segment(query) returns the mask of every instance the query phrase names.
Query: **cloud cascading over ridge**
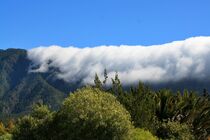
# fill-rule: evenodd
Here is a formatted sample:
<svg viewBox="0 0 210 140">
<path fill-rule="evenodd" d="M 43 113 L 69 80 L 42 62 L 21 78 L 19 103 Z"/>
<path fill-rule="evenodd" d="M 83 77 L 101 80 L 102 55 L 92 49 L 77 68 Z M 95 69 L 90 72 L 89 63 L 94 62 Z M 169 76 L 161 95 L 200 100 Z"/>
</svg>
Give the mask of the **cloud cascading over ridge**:
<svg viewBox="0 0 210 140">
<path fill-rule="evenodd" d="M 182 41 L 176 41 L 169 43 L 161 45 L 145 46 L 129 46 L 125 45 L 117 46 L 101 46 L 90 48 L 83 48 L 71 47 L 65 48 L 58 46 L 40 47 L 32 49 L 28 51 L 28 58 L 33 61 L 34 66 L 39 66 L 35 69 L 29 71 L 34 72 L 47 72 L 50 67 L 58 68 L 60 72 L 57 74 L 58 78 L 61 78 L 69 82 L 76 82 L 79 78 L 84 84 L 88 83 L 92 83 L 96 72 L 101 77 L 103 77 L 103 72 L 106 67 L 110 77 L 114 77 L 113 76 L 117 70 L 121 80 L 124 84 L 128 84 L 138 82 L 139 80 L 152 83 L 161 82 L 178 81 L 184 79 L 193 79 L 197 80 L 210 79 L 210 37 L 193 37 Z"/>
</svg>

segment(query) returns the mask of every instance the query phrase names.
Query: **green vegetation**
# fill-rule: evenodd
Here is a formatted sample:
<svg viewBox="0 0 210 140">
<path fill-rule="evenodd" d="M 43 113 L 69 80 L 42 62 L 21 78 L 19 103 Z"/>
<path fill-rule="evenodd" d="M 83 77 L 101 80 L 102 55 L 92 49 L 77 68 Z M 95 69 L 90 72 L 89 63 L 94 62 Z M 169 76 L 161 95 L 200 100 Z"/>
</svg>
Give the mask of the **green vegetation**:
<svg viewBox="0 0 210 140">
<path fill-rule="evenodd" d="M 129 134 L 132 128 L 131 120 L 130 115 L 124 108 L 116 99 L 113 95 L 93 88 L 88 87 L 79 90 L 72 94 L 65 100 L 63 105 L 56 115 L 52 124 L 56 124 L 55 139 L 63 139 L 67 138 L 78 139 L 98 139 L 102 140 L 113 139 L 125 139 Z"/>
<path fill-rule="evenodd" d="M 0 138 L 4 139 L 25 140 L 39 140 L 37 139 L 46 140 L 58 140 L 62 139 L 79 140 L 84 140 L 88 139 L 95 140 L 105 140 L 109 139 L 118 140 L 128 140 L 126 139 L 136 140 L 140 138 L 140 140 L 145 140 L 149 139 L 154 140 L 157 138 L 150 133 L 150 132 L 142 129 L 136 128 L 132 124 L 130 115 L 126 109 L 117 101 L 116 97 L 108 93 L 95 88 L 90 87 L 86 87 L 76 91 L 68 96 L 63 103 L 62 107 L 58 111 L 54 112 L 50 111 L 48 107 L 44 105 L 36 105 L 30 114 L 18 119 L 15 125 L 15 127 L 11 127 L 7 132 L 2 133 Z"/>
<path fill-rule="evenodd" d="M 1 136 L 0 135 L 0 140 L 12 140 L 12 135 L 8 133 L 5 134 Z"/>
<path fill-rule="evenodd" d="M 202 140 L 207 138 L 210 134 L 210 98 L 208 94 L 205 89 L 203 95 L 199 95 L 192 91 L 184 90 L 183 93 L 179 92 L 179 91 L 175 93 L 168 89 L 164 89 L 156 91 L 152 90 L 147 86 L 140 82 L 137 86 L 124 89 L 119 79 L 117 74 L 112 80 L 112 85 L 110 88 L 106 88 L 103 83 L 101 86 L 101 90 L 108 91 L 112 94 L 115 95 L 118 100 L 129 112 L 134 125 L 137 128 L 142 128 L 149 131 L 160 138 L 165 139 L 178 139 L 182 140 L 189 139 L 195 139 Z M 97 83 L 101 83 L 99 78 L 95 86 L 98 87 Z"/>
<path fill-rule="evenodd" d="M 169 90 L 152 91 L 151 89 L 141 83 L 137 87 L 133 87 L 128 90 L 123 89 L 117 76 L 113 80 L 113 84 L 111 88 L 104 88 L 102 83 L 100 89 L 93 87 L 87 87 L 79 89 L 64 100 L 63 104 L 59 110 L 54 112 L 50 111 L 48 107 L 44 105 L 36 105 L 30 114 L 18 119 L 14 125 L 9 122 L 6 129 L 2 123 L 1 126 L 1 138 L 6 137 L 4 138 L 19 140 L 26 140 L 30 137 L 31 140 L 35 140 L 39 139 L 44 140 L 73 139 L 71 140 L 90 139 L 94 140 L 112 139 L 121 140 L 125 139 L 136 140 L 158 139 L 185 140 L 202 140 L 208 138 L 210 129 L 209 121 L 210 115 L 210 103 L 208 95 L 200 96 L 186 90 L 181 95 L 180 91 L 175 94 Z"/>
<path fill-rule="evenodd" d="M 29 138 L 32 140 L 42 139 L 43 140 L 51 139 L 52 140 L 66 139 L 79 140 L 83 139 L 100 140 L 104 140 L 111 139 L 116 140 L 131 139 L 135 140 L 142 136 L 142 140 L 149 138 L 156 139 L 150 132 L 139 129 L 134 129 L 132 124 L 130 115 L 126 109 L 120 104 L 114 96 L 110 94 L 100 90 L 96 88 L 87 87 L 76 91 L 77 92 L 70 94 L 69 98 L 66 98 L 62 106 L 59 111 L 55 112 L 51 112 L 47 107 L 43 105 L 39 106 L 35 106 L 31 114 L 23 117 L 17 121 L 15 129 L 12 131 L 13 139 L 18 140 L 26 140 Z"/>
<path fill-rule="evenodd" d="M 47 139 L 48 132 L 49 128 L 49 123 L 52 121 L 53 117 L 53 112 L 50 111 L 47 106 L 43 105 L 38 106 L 38 105 L 34 107 L 31 114 L 23 117 L 17 120 L 16 126 L 12 132 L 13 136 L 13 139 L 22 140 L 26 140 L 30 138 L 32 140 L 43 139 Z"/>
<path fill-rule="evenodd" d="M 131 138 L 129 139 L 134 140 L 157 140 L 157 138 L 153 136 L 150 132 L 143 129 L 137 128 L 135 129 L 134 129 L 131 135 Z"/>
<path fill-rule="evenodd" d="M 177 139 L 180 140 L 193 140 L 194 138 L 194 137 L 191 133 L 189 127 L 185 124 L 181 124 L 178 122 L 172 122 L 170 121 L 166 123 L 162 123 L 160 127 L 157 132 L 157 134 L 160 138 L 164 139 L 177 140 Z"/>
</svg>

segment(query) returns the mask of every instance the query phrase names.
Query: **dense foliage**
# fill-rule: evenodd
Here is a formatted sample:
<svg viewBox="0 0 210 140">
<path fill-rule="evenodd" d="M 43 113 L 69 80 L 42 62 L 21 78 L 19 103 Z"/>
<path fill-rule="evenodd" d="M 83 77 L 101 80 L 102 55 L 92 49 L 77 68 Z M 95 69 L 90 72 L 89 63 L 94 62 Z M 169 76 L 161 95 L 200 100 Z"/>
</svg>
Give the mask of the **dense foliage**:
<svg viewBox="0 0 210 140">
<path fill-rule="evenodd" d="M 51 112 L 46 106 L 35 106 L 31 114 L 19 119 L 14 130 L 12 131 L 13 139 L 18 140 L 39 140 L 37 139 L 46 140 L 50 139 L 53 140 L 67 139 L 72 140 L 84 140 L 88 139 L 95 140 L 105 140 L 110 139 L 116 140 L 131 139 L 135 140 L 142 136 L 142 140 L 145 140 L 149 138 L 156 139 L 150 132 L 144 130 L 138 129 L 134 129 L 132 124 L 130 115 L 126 109 L 120 104 L 114 96 L 110 94 L 95 88 L 87 87 L 76 91 L 76 92 L 71 94 L 68 98 L 66 98 L 62 106 L 59 111 L 55 112 Z"/>
<path fill-rule="evenodd" d="M 101 83 L 99 78 L 96 83 L 96 87 L 100 87 L 101 90 L 109 91 L 111 94 L 115 95 L 120 102 L 129 112 L 134 123 L 135 127 L 142 128 L 148 130 L 159 137 L 165 139 L 197 139 L 202 140 L 208 138 L 210 135 L 210 98 L 206 90 L 200 95 L 195 92 L 184 90 L 182 94 L 180 91 L 174 92 L 167 89 L 163 89 L 155 91 L 150 89 L 149 87 L 140 82 L 137 86 L 128 88 L 123 88 L 123 87 L 116 72 L 115 76 L 112 80 L 112 85 L 109 89 Z M 97 85 L 99 82 L 101 85 Z"/>
<path fill-rule="evenodd" d="M 193 140 L 194 138 L 194 137 L 191 133 L 189 127 L 185 124 L 181 124 L 178 122 L 172 122 L 170 121 L 166 123 L 162 123 L 160 127 L 157 132 L 157 136 L 158 136 L 163 139 L 178 140 L 176 139 L 181 140 Z"/>
<path fill-rule="evenodd" d="M 34 140 L 43 139 L 47 139 L 47 135 L 49 132 L 49 126 L 48 124 L 52 121 L 53 117 L 53 112 L 50 111 L 47 106 L 43 105 L 36 105 L 33 109 L 31 114 L 23 117 L 17 120 L 16 126 L 12 132 L 13 136 L 13 139 L 22 140 L 28 140 L 26 139 Z"/>
<path fill-rule="evenodd" d="M 155 137 L 148 131 L 143 129 L 137 128 L 135 129 L 134 129 L 131 135 L 130 139 L 133 140 L 157 140 L 157 137 Z"/>
<path fill-rule="evenodd" d="M 89 87 L 80 89 L 70 95 L 64 102 L 61 108 L 55 112 L 50 111 L 47 106 L 39 105 L 35 106 L 31 114 L 18 119 L 15 125 L 10 125 L 12 129 L 6 128 L 1 123 L 1 137 L 6 137 L 21 140 L 27 139 L 30 137 L 31 140 L 44 139 L 42 140 L 53 139 L 129 139 L 137 140 L 157 139 L 156 136 L 162 139 L 181 140 L 202 140 L 208 138 L 210 133 L 210 106 L 209 97 L 205 91 L 204 96 L 199 96 L 195 93 L 186 90 L 181 94 L 180 92 L 174 93 L 169 90 L 164 89 L 159 91 L 154 91 L 141 83 L 135 87 L 131 87 L 130 90 L 124 90 L 117 75 L 112 80 L 112 88 L 103 87 L 104 83 L 99 83 L 101 84 L 100 88 L 93 88 Z"/>
<path fill-rule="evenodd" d="M 64 139 L 68 137 L 74 139 L 102 139 L 106 140 L 107 139 L 122 139 L 126 137 L 129 133 L 132 128 L 131 120 L 130 115 L 124 108 L 116 99 L 113 95 L 99 90 L 88 87 L 89 88 L 84 88 L 79 90 L 72 94 L 65 100 L 63 105 L 59 112 L 55 116 L 53 124 L 56 124 L 55 139 Z"/>
</svg>

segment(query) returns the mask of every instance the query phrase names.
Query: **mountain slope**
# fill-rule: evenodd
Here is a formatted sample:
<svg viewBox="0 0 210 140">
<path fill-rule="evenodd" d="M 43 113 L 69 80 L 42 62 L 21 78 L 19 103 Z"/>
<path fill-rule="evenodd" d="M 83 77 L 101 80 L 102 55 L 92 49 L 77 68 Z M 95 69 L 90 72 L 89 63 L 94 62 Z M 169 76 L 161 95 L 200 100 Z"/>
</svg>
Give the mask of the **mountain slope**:
<svg viewBox="0 0 210 140">
<path fill-rule="evenodd" d="M 1 97 L 6 93 L 13 88 L 27 75 L 29 63 L 29 60 L 26 59 L 26 55 L 27 55 L 25 50 L 7 49 L 9 50 L 4 51 L 0 51 L 0 97 Z"/>
<path fill-rule="evenodd" d="M 8 107 L 10 108 L 8 113 L 20 113 L 25 111 L 29 109 L 31 106 L 32 105 L 36 103 L 44 103 L 50 106 L 54 109 L 58 108 L 59 105 L 63 99 L 65 94 L 50 85 L 38 74 L 30 74 L 19 83 L 14 89 L 9 92 L 2 98 L 4 102 L 8 104 L 9 105 Z"/>
<path fill-rule="evenodd" d="M 61 102 L 66 96 L 70 92 L 70 88 L 63 88 L 63 90 L 58 89 L 50 84 L 58 83 L 62 81 L 62 85 L 67 87 L 68 84 L 61 80 L 53 80 L 49 78 L 51 74 L 29 73 L 28 74 L 28 70 L 31 62 L 27 58 L 27 53 L 25 50 L 15 49 L 9 49 L 4 51 L 0 51 L 0 112 L 1 112 L 0 116 L 9 116 L 15 114 L 27 113 L 35 103 L 43 103 L 49 105 L 53 109 L 57 109 L 61 103 Z"/>
</svg>

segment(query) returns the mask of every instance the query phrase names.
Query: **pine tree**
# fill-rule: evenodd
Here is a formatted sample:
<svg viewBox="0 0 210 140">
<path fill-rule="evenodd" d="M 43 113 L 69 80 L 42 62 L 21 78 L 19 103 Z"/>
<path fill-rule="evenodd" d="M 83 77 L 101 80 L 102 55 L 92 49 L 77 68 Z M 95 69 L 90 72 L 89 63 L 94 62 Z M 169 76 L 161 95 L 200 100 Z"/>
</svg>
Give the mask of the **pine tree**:
<svg viewBox="0 0 210 140">
<path fill-rule="evenodd" d="M 114 80 L 112 77 L 112 90 L 111 88 L 112 92 L 116 95 L 119 95 L 123 93 L 123 91 L 121 83 L 117 72 L 116 72 Z"/>
<path fill-rule="evenodd" d="M 101 89 L 102 89 L 102 84 L 96 72 L 94 82 L 95 83 L 95 87 Z"/>
<path fill-rule="evenodd" d="M 108 70 L 104 69 L 104 79 L 103 84 L 105 85 L 107 81 L 108 77 L 107 71 Z"/>
</svg>

